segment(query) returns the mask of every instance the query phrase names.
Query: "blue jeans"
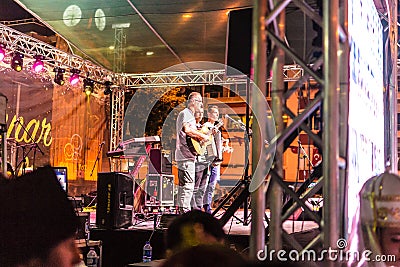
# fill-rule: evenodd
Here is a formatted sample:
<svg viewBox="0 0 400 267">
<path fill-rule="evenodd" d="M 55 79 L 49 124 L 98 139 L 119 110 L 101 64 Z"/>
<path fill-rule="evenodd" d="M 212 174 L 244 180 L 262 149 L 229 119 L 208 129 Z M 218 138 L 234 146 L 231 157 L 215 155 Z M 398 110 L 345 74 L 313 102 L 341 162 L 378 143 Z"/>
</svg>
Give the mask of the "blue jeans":
<svg viewBox="0 0 400 267">
<path fill-rule="evenodd" d="M 181 212 L 188 212 L 191 208 L 191 202 L 193 195 L 195 180 L 195 162 L 190 160 L 186 161 L 177 161 L 178 169 L 178 177 L 179 183 L 177 200 L 177 204 Z"/>
<path fill-rule="evenodd" d="M 215 190 L 216 184 L 220 179 L 220 165 L 214 166 L 210 165 L 210 174 L 208 184 L 203 199 L 204 205 L 203 205 L 206 212 L 211 213 L 212 202 L 214 190 Z"/>
<path fill-rule="evenodd" d="M 193 197 L 192 204 L 193 209 L 201 209 L 203 206 L 203 200 L 206 189 L 209 176 L 209 164 L 207 163 L 200 163 L 196 162 L 196 168 L 195 181 Z"/>
</svg>

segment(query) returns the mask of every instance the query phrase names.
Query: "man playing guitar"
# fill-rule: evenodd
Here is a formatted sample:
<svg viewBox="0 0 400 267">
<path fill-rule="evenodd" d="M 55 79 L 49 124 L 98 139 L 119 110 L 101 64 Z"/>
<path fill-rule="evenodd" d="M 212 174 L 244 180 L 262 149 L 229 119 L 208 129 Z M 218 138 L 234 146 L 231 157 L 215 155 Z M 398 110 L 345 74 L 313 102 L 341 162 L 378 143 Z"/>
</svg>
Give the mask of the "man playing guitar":
<svg viewBox="0 0 400 267">
<path fill-rule="evenodd" d="M 195 176 L 195 164 L 196 154 L 193 153 L 188 146 L 187 137 L 190 137 L 200 141 L 205 142 L 209 139 L 209 136 L 197 130 L 194 114 L 202 108 L 203 108 L 203 101 L 200 93 L 196 92 L 192 92 L 188 97 L 187 103 L 187 107 L 178 114 L 176 125 L 176 130 L 177 134 L 176 143 L 175 159 L 178 167 L 178 178 L 179 182 L 177 204 L 179 208 L 179 212 L 182 213 L 189 211 L 191 207 L 191 202 L 193 195 Z"/>
</svg>

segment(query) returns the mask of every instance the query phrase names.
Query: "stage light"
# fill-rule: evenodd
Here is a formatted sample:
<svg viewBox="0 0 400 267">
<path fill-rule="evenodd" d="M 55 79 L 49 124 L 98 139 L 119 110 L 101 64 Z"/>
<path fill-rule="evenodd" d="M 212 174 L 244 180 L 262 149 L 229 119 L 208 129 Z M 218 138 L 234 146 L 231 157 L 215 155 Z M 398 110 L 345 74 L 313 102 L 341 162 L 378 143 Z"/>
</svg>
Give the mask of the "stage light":
<svg viewBox="0 0 400 267">
<path fill-rule="evenodd" d="M 5 45 L 4 44 L 0 44 L 0 62 L 4 60 L 6 53 L 5 49 Z"/>
<path fill-rule="evenodd" d="M 65 84 L 64 77 L 65 70 L 63 68 L 55 67 L 53 71 L 54 71 L 55 75 L 54 80 L 55 83 L 62 86 L 63 85 Z"/>
<path fill-rule="evenodd" d="M 111 85 L 112 87 L 113 83 L 110 81 L 105 81 L 104 84 L 105 88 L 104 93 L 104 95 L 108 95 L 112 93 Z"/>
<path fill-rule="evenodd" d="M 24 55 L 18 52 L 15 52 L 13 57 L 11 61 L 11 68 L 18 72 L 20 72 L 22 70 L 23 66 L 23 59 Z"/>
<path fill-rule="evenodd" d="M 32 68 L 34 71 L 38 73 L 39 72 L 43 70 L 44 66 L 44 64 L 42 60 L 44 58 L 40 55 L 38 55 L 33 58 L 35 58 L 35 62 L 33 64 Z"/>
<path fill-rule="evenodd" d="M 92 92 L 93 94 L 94 85 L 94 81 L 88 78 L 85 78 L 83 81 L 83 93 L 84 91 L 87 96 L 89 96 Z"/>
<path fill-rule="evenodd" d="M 69 81 L 71 85 L 76 85 L 79 81 L 80 75 L 79 77 L 80 70 L 74 69 L 71 70 L 72 75 L 70 77 Z"/>
</svg>

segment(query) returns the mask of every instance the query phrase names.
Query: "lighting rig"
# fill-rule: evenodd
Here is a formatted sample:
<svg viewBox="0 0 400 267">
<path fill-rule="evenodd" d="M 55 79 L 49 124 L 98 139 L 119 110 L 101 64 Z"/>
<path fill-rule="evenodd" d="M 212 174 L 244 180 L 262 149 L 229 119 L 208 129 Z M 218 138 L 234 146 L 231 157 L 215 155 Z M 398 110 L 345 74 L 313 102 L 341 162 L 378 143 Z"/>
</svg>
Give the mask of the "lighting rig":
<svg viewBox="0 0 400 267">
<path fill-rule="evenodd" d="M 52 74 L 54 84 L 61 86 L 70 86 L 79 85 L 81 82 L 85 89 L 85 93 L 90 93 L 97 92 L 100 88 L 94 88 L 94 84 L 99 84 L 104 86 L 104 95 L 109 95 L 111 92 L 111 87 L 113 79 L 119 80 L 115 73 L 78 56 L 59 50 L 48 44 L 29 36 L 24 35 L 17 31 L 0 23 L 0 64 L 9 64 L 10 69 L 19 72 L 24 71 L 31 71 L 38 74 Z M 81 76 L 80 73 L 90 73 L 90 76 Z M 64 76 L 68 75 L 69 79 Z"/>
<path fill-rule="evenodd" d="M 103 82 L 96 81 L 89 77 L 88 73 L 86 77 L 80 75 L 81 71 L 75 68 L 70 69 L 69 85 L 73 86 L 77 85 L 83 78 L 83 92 L 89 97 L 94 91 L 94 87 L 95 83 L 98 84 L 103 85 L 105 89 L 103 90 L 104 95 L 110 95 L 112 92 L 112 88 L 113 82 L 107 80 Z M 17 72 L 21 72 L 23 68 L 24 64 L 24 54 L 16 51 L 11 54 L 12 56 L 10 63 L 11 68 Z M 61 86 L 65 85 L 64 73 L 65 75 L 66 69 L 59 66 L 53 67 L 54 77 L 53 82 Z M 32 57 L 34 60 L 31 68 L 33 72 L 38 73 L 42 72 L 45 69 L 44 58 L 42 55 L 36 55 Z M 6 46 L 0 43 L 0 62 L 4 61 L 6 54 Z"/>
</svg>

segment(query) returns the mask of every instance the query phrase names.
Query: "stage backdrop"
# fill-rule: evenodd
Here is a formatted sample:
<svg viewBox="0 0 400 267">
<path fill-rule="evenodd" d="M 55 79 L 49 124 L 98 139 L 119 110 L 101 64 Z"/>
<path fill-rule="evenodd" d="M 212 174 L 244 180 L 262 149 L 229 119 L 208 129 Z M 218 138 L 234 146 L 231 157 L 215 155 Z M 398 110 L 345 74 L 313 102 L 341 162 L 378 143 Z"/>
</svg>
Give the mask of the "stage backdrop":
<svg viewBox="0 0 400 267">
<path fill-rule="evenodd" d="M 36 76 L 27 70 L 20 73 L 8 69 L 1 71 L 3 77 L 0 81 L 0 91 L 8 98 L 7 113 L 8 161 L 18 173 L 31 170 L 36 167 L 48 164 L 55 166 L 68 166 L 68 177 L 70 181 L 70 195 L 88 193 L 83 191 L 94 191 L 97 178 L 97 172 L 109 170 L 102 170 L 103 161 L 108 162 L 105 157 L 108 147 L 107 109 L 104 99 L 93 96 L 88 97 L 82 91 L 82 86 L 71 88 L 64 86 L 54 86 L 51 80 L 41 75 Z M 94 166 L 98 154 L 101 160 Z M 101 145 L 104 140 L 106 145 Z"/>
</svg>

